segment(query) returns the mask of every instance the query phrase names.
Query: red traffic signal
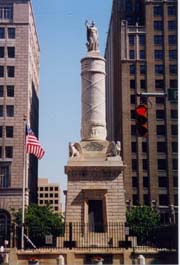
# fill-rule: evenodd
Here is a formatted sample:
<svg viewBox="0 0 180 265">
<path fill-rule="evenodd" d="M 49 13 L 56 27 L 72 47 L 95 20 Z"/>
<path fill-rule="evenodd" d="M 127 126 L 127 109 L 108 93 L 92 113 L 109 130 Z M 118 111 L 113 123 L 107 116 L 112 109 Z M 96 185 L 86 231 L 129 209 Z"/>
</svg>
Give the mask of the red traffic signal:
<svg viewBox="0 0 180 265">
<path fill-rule="evenodd" d="M 140 104 L 140 105 L 136 107 L 135 111 L 136 115 L 136 123 L 137 135 L 141 137 L 146 137 L 147 135 L 148 130 L 147 121 L 147 111 L 148 109 L 146 104 Z"/>
</svg>

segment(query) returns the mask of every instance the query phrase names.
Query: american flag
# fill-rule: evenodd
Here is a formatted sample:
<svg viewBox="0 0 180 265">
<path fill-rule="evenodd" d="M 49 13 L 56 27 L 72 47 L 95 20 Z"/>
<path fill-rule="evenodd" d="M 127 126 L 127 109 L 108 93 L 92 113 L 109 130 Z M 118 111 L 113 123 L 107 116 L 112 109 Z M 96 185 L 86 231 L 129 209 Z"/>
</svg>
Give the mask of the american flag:
<svg viewBox="0 0 180 265">
<path fill-rule="evenodd" d="M 44 156 L 45 152 L 41 146 L 37 138 L 34 134 L 31 128 L 27 127 L 26 128 L 26 153 L 33 154 L 39 159 L 40 159 Z"/>
</svg>

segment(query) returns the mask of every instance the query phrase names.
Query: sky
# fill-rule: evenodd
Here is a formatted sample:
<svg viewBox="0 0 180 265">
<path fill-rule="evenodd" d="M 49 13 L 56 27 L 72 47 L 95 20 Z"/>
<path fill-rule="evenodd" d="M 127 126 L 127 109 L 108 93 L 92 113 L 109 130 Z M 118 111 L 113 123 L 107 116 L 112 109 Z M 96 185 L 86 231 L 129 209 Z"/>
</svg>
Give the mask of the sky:
<svg viewBox="0 0 180 265">
<path fill-rule="evenodd" d="M 39 163 L 39 177 L 44 178 L 48 178 L 50 182 L 55 182 L 60 184 L 62 190 L 66 190 L 67 178 L 64 172 L 64 167 L 67 163 L 68 159 L 68 142 L 80 142 L 81 114 L 81 90 L 80 61 L 86 54 L 86 33 L 85 20 L 95 21 L 98 28 L 101 55 L 104 55 L 112 5 L 112 0 L 52 0 L 32 0 L 33 9 L 40 46 L 40 90 L 39 101 L 40 105 L 39 132 L 39 139 L 46 153 L 42 160 Z"/>
</svg>

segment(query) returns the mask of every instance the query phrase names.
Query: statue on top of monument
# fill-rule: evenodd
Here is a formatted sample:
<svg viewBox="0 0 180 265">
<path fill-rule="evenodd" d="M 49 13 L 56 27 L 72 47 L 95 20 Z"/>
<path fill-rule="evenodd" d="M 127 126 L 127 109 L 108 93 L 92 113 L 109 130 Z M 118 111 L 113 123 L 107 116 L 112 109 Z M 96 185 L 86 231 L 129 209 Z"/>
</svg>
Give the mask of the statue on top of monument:
<svg viewBox="0 0 180 265">
<path fill-rule="evenodd" d="M 95 27 L 95 23 L 93 20 L 91 24 L 90 25 L 87 19 L 85 23 L 87 30 L 87 41 L 86 45 L 88 49 L 88 51 L 99 51 L 99 47 L 98 32 L 96 25 Z"/>
</svg>

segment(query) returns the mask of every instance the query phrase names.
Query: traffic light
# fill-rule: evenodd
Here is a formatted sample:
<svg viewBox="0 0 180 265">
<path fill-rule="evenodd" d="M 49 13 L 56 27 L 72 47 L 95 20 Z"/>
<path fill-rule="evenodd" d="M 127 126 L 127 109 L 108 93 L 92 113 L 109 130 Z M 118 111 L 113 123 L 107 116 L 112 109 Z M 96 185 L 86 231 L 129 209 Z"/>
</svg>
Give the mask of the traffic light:
<svg viewBox="0 0 180 265">
<path fill-rule="evenodd" d="M 141 137 L 147 137 L 148 128 L 147 125 L 147 111 L 148 109 L 146 104 L 141 104 L 137 106 L 135 110 L 136 116 L 136 125 L 137 135 Z"/>
</svg>

